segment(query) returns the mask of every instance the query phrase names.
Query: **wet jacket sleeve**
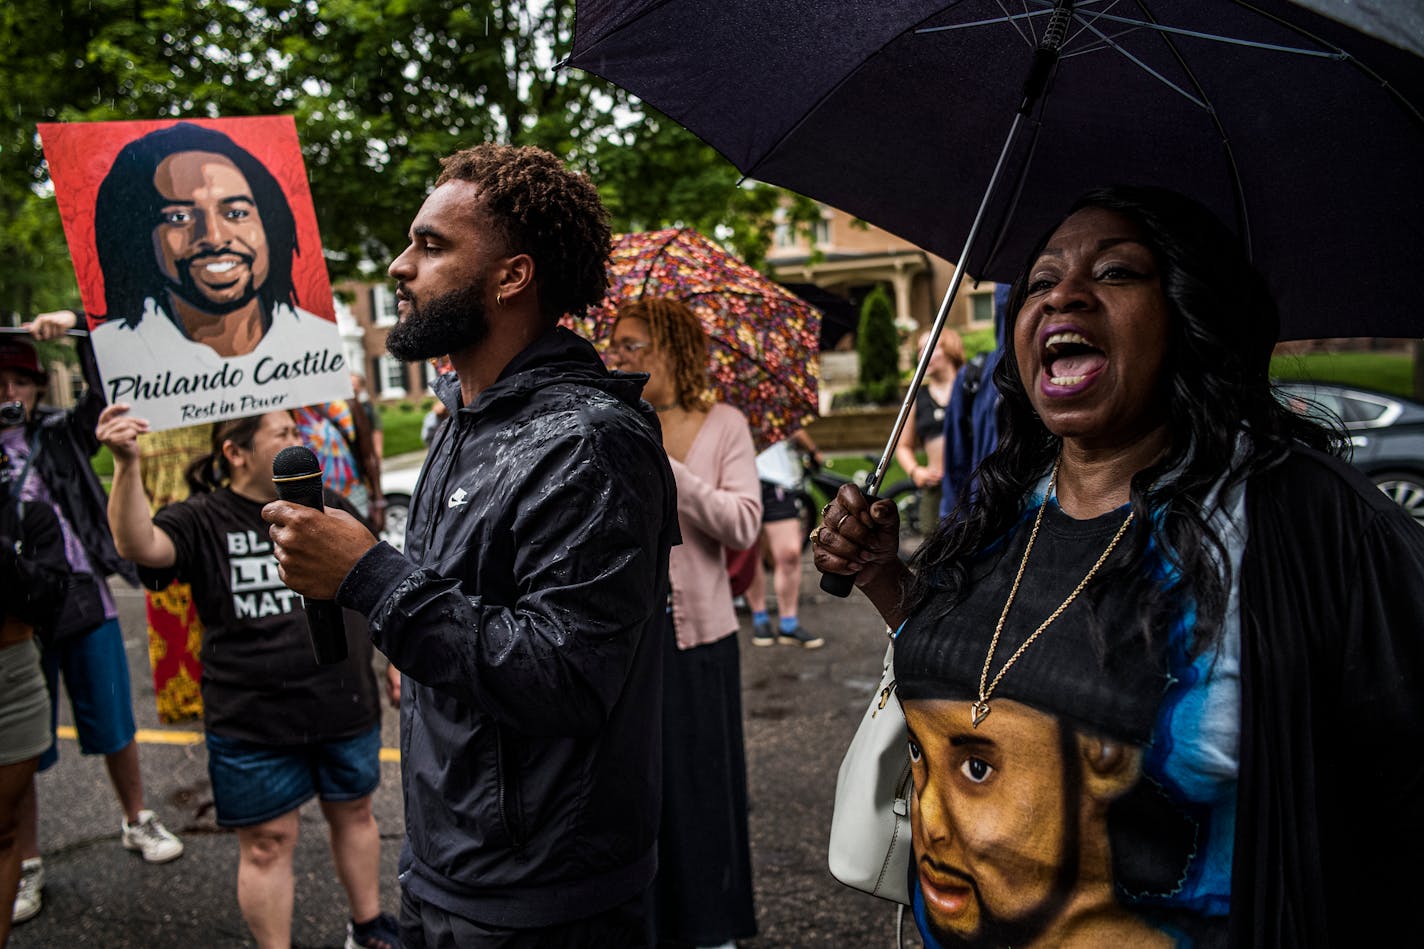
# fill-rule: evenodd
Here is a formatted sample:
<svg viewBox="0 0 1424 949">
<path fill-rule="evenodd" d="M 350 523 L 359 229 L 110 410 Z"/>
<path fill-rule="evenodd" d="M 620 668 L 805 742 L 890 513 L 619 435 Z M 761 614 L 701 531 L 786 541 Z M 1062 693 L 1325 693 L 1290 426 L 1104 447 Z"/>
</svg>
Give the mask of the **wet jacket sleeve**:
<svg viewBox="0 0 1424 949">
<path fill-rule="evenodd" d="M 622 691 L 639 638 L 654 610 L 665 609 L 665 529 L 671 486 L 662 450 L 650 439 L 614 439 L 596 432 L 566 436 L 551 446 L 533 464 L 518 493 L 509 527 L 513 534 L 513 564 L 461 564 L 456 568 L 470 573 L 513 572 L 513 602 L 495 603 L 489 597 L 466 595 L 458 580 L 418 567 L 386 544 L 377 545 L 355 566 L 338 591 L 338 603 L 368 615 L 375 644 L 408 678 L 483 710 L 502 723 L 531 734 L 591 735 L 599 731 Z M 481 550 L 470 549 L 467 558 L 480 558 Z"/>
<path fill-rule="evenodd" d="M 718 442 L 717 467 L 703 476 L 675 459 L 669 460 L 676 480 L 678 513 L 685 523 L 712 537 L 731 550 L 744 550 L 755 544 L 761 525 L 762 509 L 760 487 L 755 465 L 755 453 L 750 433 L 744 420 L 739 418 L 734 423 L 726 425 Z"/>
</svg>

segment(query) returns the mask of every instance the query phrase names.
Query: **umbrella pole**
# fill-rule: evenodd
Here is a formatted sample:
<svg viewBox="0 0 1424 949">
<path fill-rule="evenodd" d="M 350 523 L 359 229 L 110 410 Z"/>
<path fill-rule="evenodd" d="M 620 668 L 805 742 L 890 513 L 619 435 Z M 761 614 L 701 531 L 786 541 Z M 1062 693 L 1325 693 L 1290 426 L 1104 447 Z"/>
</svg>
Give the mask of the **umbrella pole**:
<svg viewBox="0 0 1424 949">
<path fill-rule="evenodd" d="M 904 401 L 898 414 L 889 438 L 873 473 L 866 483 L 866 497 L 877 497 L 878 490 L 925 375 L 932 354 L 946 322 L 951 307 L 957 296 L 965 271 L 965 262 L 974 246 L 990 200 L 994 193 L 1003 167 L 1023 119 L 1022 114 L 1016 114 L 1002 151 L 971 227 L 964 249 L 956 266 L 934 321 L 929 331 L 929 341 L 921 352 Z"/>
<path fill-rule="evenodd" d="M 916 369 L 889 437 L 874 471 L 865 484 L 864 493 L 868 500 L 875 500 L 901 434 L 963 278 L 968 258 L 975 245 L 990 202 L 997 191 L 1001 176 L 1024 119 L 1044 93 L 1057 60 L 1073 5 L 1072 0 L 1059 0 L 1041 42 L 1035 50 L 1022 101 L 1014 116 L 995 166 L 988 182 L 945 294 L 929 333 L 929 340 L 919 356 Z M 822 591 L 845 598 L 853 588 L 854 576 L 823 573 L 820 584 Z"/>
</svg>

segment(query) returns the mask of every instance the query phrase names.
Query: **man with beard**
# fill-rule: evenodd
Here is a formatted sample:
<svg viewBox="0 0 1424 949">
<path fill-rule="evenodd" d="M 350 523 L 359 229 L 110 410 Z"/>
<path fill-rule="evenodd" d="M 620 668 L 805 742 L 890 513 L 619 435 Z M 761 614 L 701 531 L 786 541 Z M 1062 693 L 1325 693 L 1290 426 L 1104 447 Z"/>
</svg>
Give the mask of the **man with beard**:
<svg viewBox="0 0 1424 949">
<path fill-rule="evenodd" d="M 410 228 L 410 245 L 391 266 L 400 321 L 387 338 L 389 352 L 407 361 L 448 354 L 455 370 L 434 384 L 451 417 L 436 435 L 411 506 L 406 552 L 401 555 L 349 518 L 275 502 L 265 510 L 285 583 L 305 596 L 329 599 L 368 615 L 374 641 L 402 674 L 402 763 L 407 837 L 400 864 L 403 946 L 642 946 L 651 943 L 645 900 L 655 871 L 655 837 L 660 806 L 660 666 L 667 639 L 668 552 L 677 535 L 675 489 L 653 409 L 639 398 L 646 377 L 607 372 L 591 344 L 557 325 L 563 313 L 581 313 L 604 296 L 609 233 L 604 210 L 591 183 L 539 149 L 484 145 L 453 154 Z"/>
<path fill-rule="evenodd" d="M 282 402 L 237 406 L 244 413 L 325 401 L 346 387 L 347 373 L 334 324 L 299 307 L 292 277 L 293 257 L 298 251 L 296 224 L 291 207 L 275 177 L 260 161 L 221 132 L 183 122 L 147 134 L 123 147 L 98 190 L 94 214 L 96 249 L 104 280 L 106 311 L 95 334 L 95 346 L 109 401 L 130 401 L 156 428 L 211 419 L 181 413 L 178 406 L 144 402 L 147 393 L 160 388 L 163 370 L 176 368 L 186 377 L 210 379 L 225 367 L 225 379 L 238 379 L 249 394 L 279 386 L 289 394 Z M 300 372 L 274 368 L 312 352 L 331 353 Z"/>
</svg>

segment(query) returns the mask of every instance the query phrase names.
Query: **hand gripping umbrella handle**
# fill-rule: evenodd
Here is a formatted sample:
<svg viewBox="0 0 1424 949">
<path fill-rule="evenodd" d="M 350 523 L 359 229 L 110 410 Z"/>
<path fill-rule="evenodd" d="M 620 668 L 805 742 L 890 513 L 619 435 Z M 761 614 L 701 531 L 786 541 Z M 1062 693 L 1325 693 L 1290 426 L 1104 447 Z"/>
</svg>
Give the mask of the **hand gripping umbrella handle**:
<svg viewBox="0 0 1424 949">
<path fill-rule="evenodd" d="M 847 598 L 854 587 L 854 575 L 823 573 L 819 584 L 822 591 L 838 598 Z M 878 498 L 878 487 L 883 474 L 883 467 L 886 459 L 882 455 L 881 464 L 866 483 L 863 494 L 867 502 L 872 503 Z M 898 442 L 899 425 L 891 442 Z"/>
</svg>

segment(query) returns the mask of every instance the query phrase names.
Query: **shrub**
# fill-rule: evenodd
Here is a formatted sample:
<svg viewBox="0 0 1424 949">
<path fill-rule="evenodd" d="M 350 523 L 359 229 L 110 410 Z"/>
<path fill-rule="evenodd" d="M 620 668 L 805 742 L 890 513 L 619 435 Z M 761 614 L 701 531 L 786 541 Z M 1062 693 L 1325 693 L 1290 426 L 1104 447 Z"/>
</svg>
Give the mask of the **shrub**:
<svg viewBox="0 0 1424 949">
<path fill-rule="evenodd" d="M 832 399 L 832 409 L 868 407 L 899 403 L 903 398 L 905 388 L 898 380 L 885 380 L 880 382 L 859 385 L 834 395 Z"/>
<path fill-rule="evenodd" d="M 899 361 L 897 338 L 892 301 L 883 285 L 871 290 L 862 303 L 856 345 L 859 361 L 859 374 L 860 386 L 866 396 L 881 395 L 887 388 L 892 392 L 898 387 Z"/>
</svg>

